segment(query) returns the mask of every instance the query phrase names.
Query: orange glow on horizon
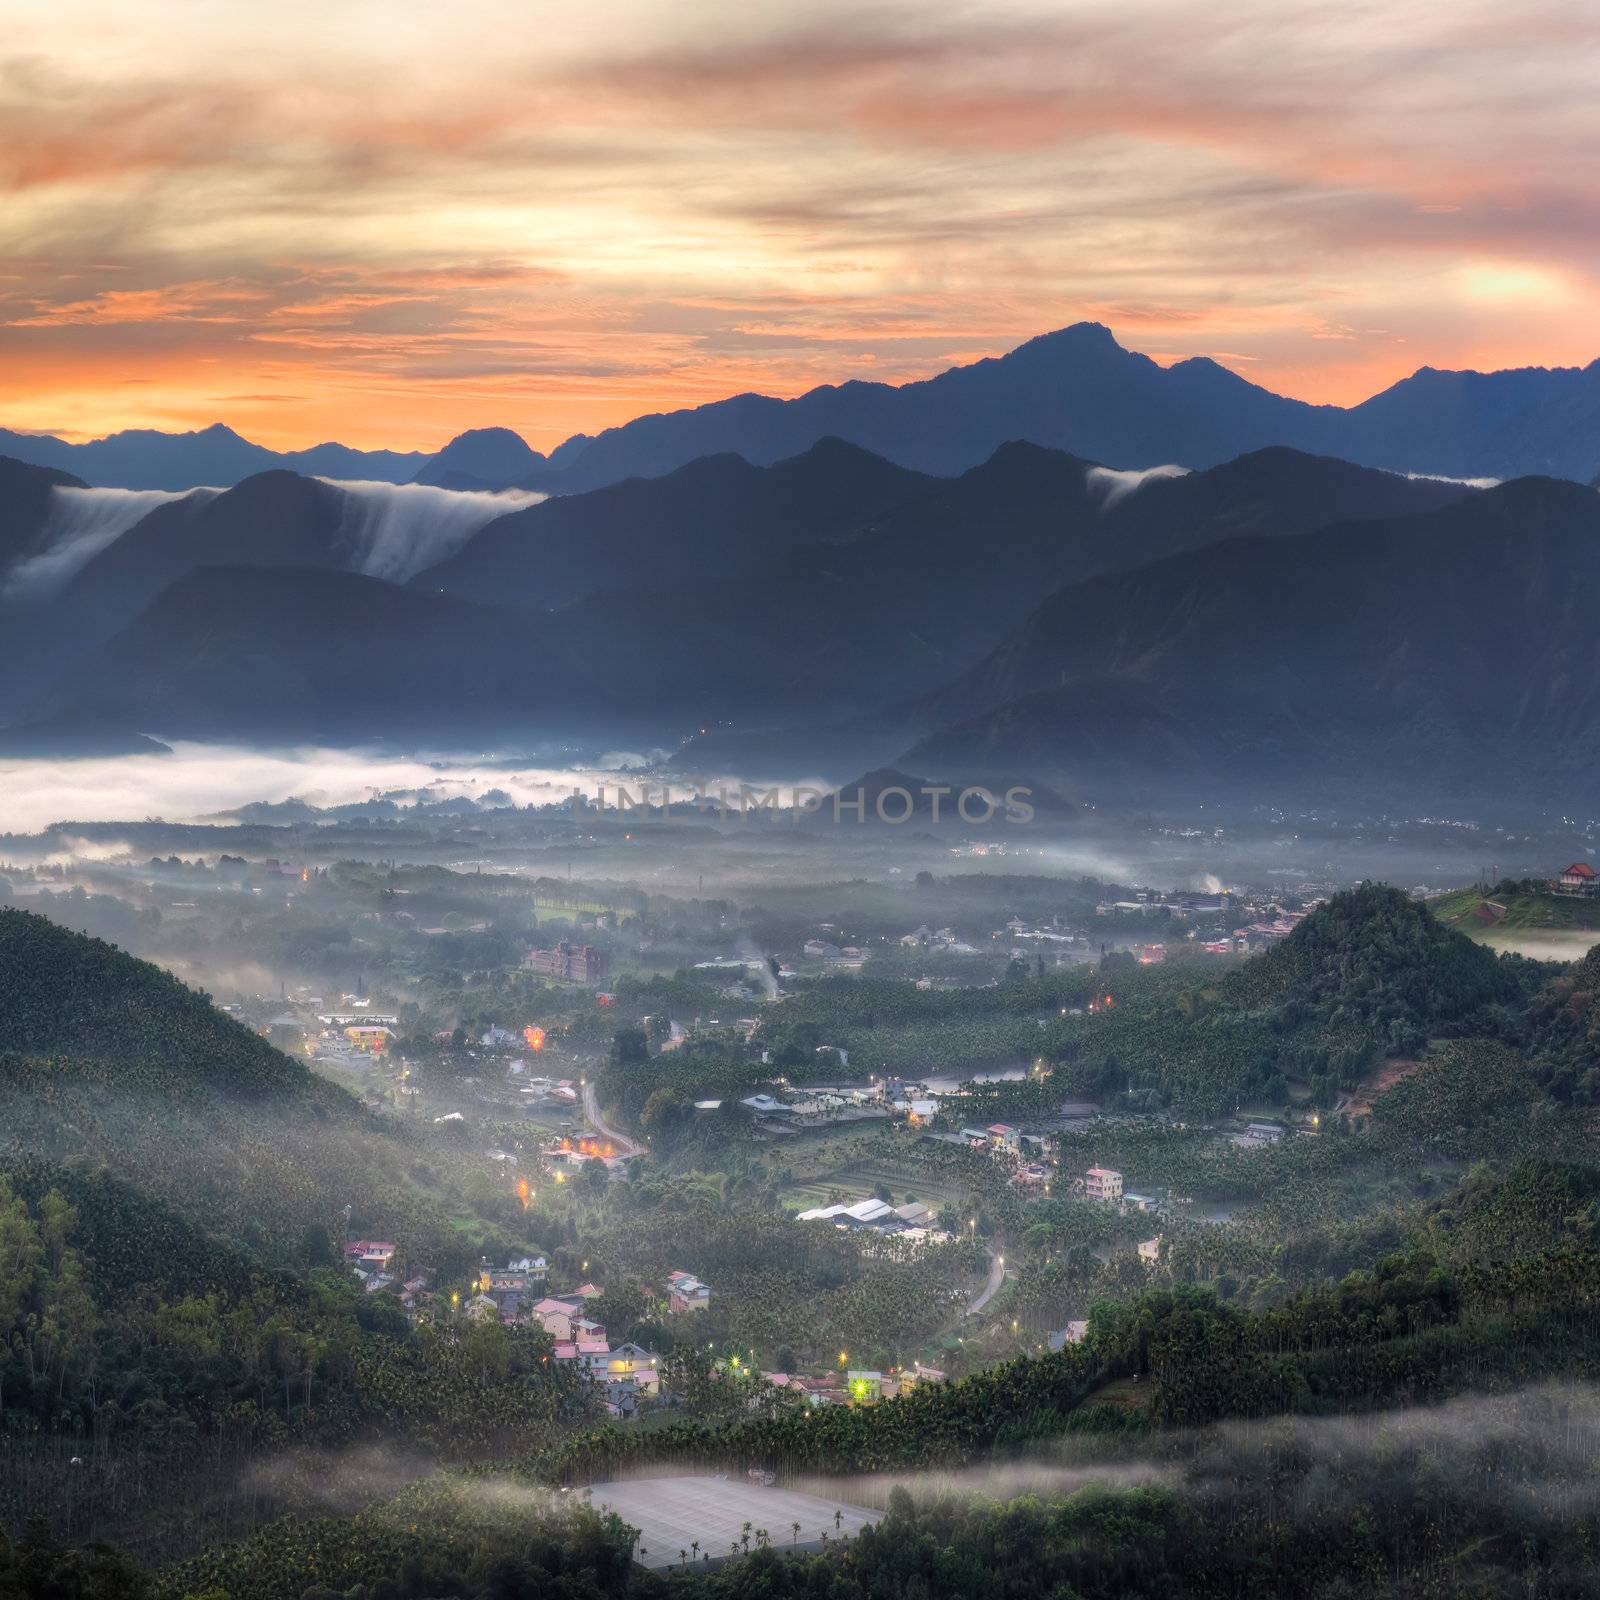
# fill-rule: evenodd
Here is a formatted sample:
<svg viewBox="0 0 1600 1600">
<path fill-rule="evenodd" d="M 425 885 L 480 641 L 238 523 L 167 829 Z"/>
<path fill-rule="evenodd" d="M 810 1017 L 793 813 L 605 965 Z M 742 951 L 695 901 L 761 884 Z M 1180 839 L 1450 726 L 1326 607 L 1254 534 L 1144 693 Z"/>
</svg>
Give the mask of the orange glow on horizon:
<svg viewBox="0 0 1600 1600">
<path fill-rule="evenodd" d="M 539 450 L 637 417 L 753 392 L 789 398 L 823 383 L 915 381 L 1086 318 L 1163 364 L 1205 354 L 1261 386 L 1312 402 L 1358 402 L 1420 368 L 1584 364 L 1600 353 L 1600 276 L 1590 246 L 1593 52 L 1584 18 L 1560 0 L 1507 8 L 1485 0 L 1407 0 L 1335 11 L 1300 0 L 1229 14 L 1195 0 L 1153 0 L 1136 16 L 1098 0 L 1001 0 L 983 13 L 947 0 L 739 8 L 704 0 L 699 12 L 653 0 L 554 1 L 534 37 L 500 0 L 462 0 L 448 12 L 361 0 L 295 12 L 293 28 L 269 29 L 250 8 L 63 0 L 8 14 L 0 70 L 0 426 L 87 438 L 135 426 L 180 431 L 222 423 L 274 449 L 322 443 L 431 452 L 468 427 L 508 426 Z M 496 71 L 483 71 L 483 39 L 495 39 Z"/>
</svg>

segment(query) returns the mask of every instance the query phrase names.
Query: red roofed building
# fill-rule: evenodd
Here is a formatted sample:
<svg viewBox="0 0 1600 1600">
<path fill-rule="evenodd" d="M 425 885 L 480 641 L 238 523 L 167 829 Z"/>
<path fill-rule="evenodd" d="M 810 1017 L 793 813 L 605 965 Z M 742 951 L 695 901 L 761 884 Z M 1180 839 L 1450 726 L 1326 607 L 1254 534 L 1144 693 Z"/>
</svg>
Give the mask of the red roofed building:
<svg viewBox="0 0 1600 1600">
<path fill-rule="evenodd" d="M 1600 893 L 1600 876 L 1587 862 L 1579 861 L 1570 865 L 1561 873 L 1554 886 L 1556 892 L 1569 895 L 1591 896 Z"/>
</svg>

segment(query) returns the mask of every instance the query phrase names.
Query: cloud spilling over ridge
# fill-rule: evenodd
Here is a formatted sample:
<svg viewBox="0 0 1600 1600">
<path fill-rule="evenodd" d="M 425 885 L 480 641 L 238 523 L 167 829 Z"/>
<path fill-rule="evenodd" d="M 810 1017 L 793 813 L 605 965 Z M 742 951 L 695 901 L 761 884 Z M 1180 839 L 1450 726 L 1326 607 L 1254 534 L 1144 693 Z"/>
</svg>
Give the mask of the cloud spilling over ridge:
<svg viewBox="0 0 1600 1600">
<path fill-rule="evenodd" d="M 30 601 L 43 599 L 58 591 L 91 560 L 161 505 L 184 499 L 204 500 L 215 497 L 221 490 L 210 488 L 176 491 L 57 486 L 52 489 L 50 511 L 38 552 L 17 563 L 0 584 L 0 598 Z"/>
<path fill-rule="evenodd" d="M 1408 472 L 1403 475 L 1412 481 L 1432 481 L 1453 484 L 1475 489 L 1488 489 L 1496 487 L 1503 481 L 1499 478 L 1486 476 L 1472 477 L 1454 477 L 1446 475 L 1415 472 Z"/>
<path fill-rule="evenodd" d="M 527 490 L 462 491 L 418 484 L 391 484 L 377 481 L 321 479 L 345 495 L 347 503 L 343 531 L 350 545 L 360 553 L 357 565 L 363 574 L 401 582 L 458 551 L 477 532 L 494 519 L 542 502 L 547 495 Z"/>
<path fill-rule="evenodd" d="M 1149 468 L 1121 470 L 1097 466 L 1089 468 L 1086 475 L 1089 486 L 1102 492 L 1104 506 L 1110 508 L 1154 479 L 1178 478 L 1187 475 L 1190 469 L 1174 464 L 1165 464 Z"/>
</svg>

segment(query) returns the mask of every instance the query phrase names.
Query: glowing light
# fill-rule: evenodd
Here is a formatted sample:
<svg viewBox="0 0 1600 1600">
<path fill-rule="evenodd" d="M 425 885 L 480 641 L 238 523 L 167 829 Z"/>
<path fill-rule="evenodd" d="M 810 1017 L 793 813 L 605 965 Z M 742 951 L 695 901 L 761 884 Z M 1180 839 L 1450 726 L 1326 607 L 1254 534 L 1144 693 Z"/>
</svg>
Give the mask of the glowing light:
<svg viewBox="0 0 1600 1600">
<path fill-rule="evenodd" d="M 523 1037 L 529 1050 L 535 1052 L 541 1051 L 544 1047 L 546 1035 L 543 1029 L 534 1025 L 529 1025 L 523 1029 Z"/>
</svg>

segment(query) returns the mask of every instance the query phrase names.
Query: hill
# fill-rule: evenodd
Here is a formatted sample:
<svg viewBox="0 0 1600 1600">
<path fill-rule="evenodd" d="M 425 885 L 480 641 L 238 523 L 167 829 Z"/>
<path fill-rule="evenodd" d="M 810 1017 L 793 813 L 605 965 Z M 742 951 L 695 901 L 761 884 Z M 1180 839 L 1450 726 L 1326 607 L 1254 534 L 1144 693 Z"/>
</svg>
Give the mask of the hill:
<svg viewBox="0 0 1600 1600">
<path fill-rule="evenodd" d="M 77 664 L 34 709 L 31 728 L 113 727 L 207 737 L 368 738 L 449 731 L 472 740 L 510 731 L 516 719 L 574 702 L 599 715 L 610 703 L 601 691 L 584 694 L 585 668 L 578 657 L 563 662 L 545 639 L 532 635 L 513 615 L 353 573 L 288 567 L 252 568 L 201 567 L 169 586 L 126 629 Z"/>
<path fill-rule="evenodd" d="M 1428 902 L 1430 909 L 1440 922 L 1473 938 L 1494 930 L 1515 931 L 1586 931 L 1600 928 L 1600 904 L 1590 900 L 1554 894 L 1538 880 L 1511 884 L 1500 884 L 1486 890 L 1476 886 L 1444 894 Z"/>
<path fill-rule="evenodd" d="M 373 491 L 391 499 L 429 495 L 447 503 L 373 507 L 349 488 L 272 472 L 204 501 L 194 496 L 157 509 L 90 562 L 35 625 L 40 638 L 24 659 L 34 677 L 127 626 L 130 636 L 80 664 L 47 698 L 35 687 L 27 721 L 153 730 L 306 725 L 338 738 L 440 732 L 442 688 L 484 681 L 471 700 L 480 733 L 494 715 L 539 719 L 557 705 L 573 724 L 625 710 L 638 726 L 860 718 L 859 757 L 880 761 L 920 733 L 1016 699 L 1009 678 L 946 709 L 944 696 L 887 721 L 882 710 L 978 669 L 1045 592 L 1109 575 L 1241 530 L 1281 543 L 1330 515 L 1387 528 L 1467 503 L 1471 492 L 1276 449 L 1189 475 L 1132 481 L 1070 454 L 1014 441 L 957 479 L 928 479 L 833 439 L 764 469 L 731 456 L 700 460 L 662 479 L 633 481 L 496 516 L 500 501 L 420 486 Z M 911 766 L 947 774 L 997 750 L 998 770 L 1059 784 L 1062 718 L 1083 713 L 1074 738 L 1105 746 L 1097 775 L 1169 752 L 1179 771 L 1201 769 L 1218 734 L 1203 720 L 1193 729 L 1108 663 L 1077 685 L 1053 671 L 1023 693 L 1064 690 L 1065 707 L 1023 703 L 983 733 L 975 752 L 950 744 Z M 334 586 L 279 578 L 248 597 L 241 578 L 178 591 L 185 604 L 154 598 L 202 564 L 341 571 L 432 542 L 457 550 L 413 578 L 409 606 L 371 592 L 372 617 L 339 616 Z M 426 602 L 472 600 L 519 616 L 464 626 L 459 613 Z M 384 648 L 383 632 L 432 665 L 426 678 Z M 471 515 L 484 525 L 443 535 L 430 519 Z M 265 688 L 269 655 L 281 670 L 276 695 Z M 840 771 L 837 736 L 826 765 Z M 463 732 L 453 708 L 442 727 Z"/>
<path fill-rule="evenodd" d="M 360 451 L 332 442 L 297 451 L 277 452 L 250 442 L 222 424 L 181 434 L 134 428 L 75 445 L 49 435 L 0 430 L 0 453 L 21 461 L 69 472 L 88 485 L 134 489 L 184 490 L 203 485 L 228 487 L 251 475 L 274 468 L 341 477 L 404 483 L 429 459 L 422 452 Z"/>
<path fill-rule="evenodd" d="M 526 482 L 546 464 L 545 456 L 531 449 L 518 434 L 506 428 L 492 427 L 469 430 L 453 438 L 441 451 L 426 462 L 411 481 L 420 484 L 457 489 L 497 489 L 511 487 Z"/>
<path fill-rule="evenodd" d="M 903 758 L 913 768 L 980 775 L 995 764 L 1087 791 L 1154 803 L 1179 786 L 1300 804 L 1306 797 L 1442 797 L 1468 785 L 1478 793 L 1578 795 L 1592 782 L 1600 689 L 1583 598 L 1600 588 L 1600 498 L 1574 484 L 1526 478 L 1416 516 L 1337 526 L 1292 538 L 1236 540 L 1074 585 L 1051 597 L 978 666 L 911 708 L 911 725 L 930 730 Z"/>
<path fill-rule="evenodd" d="M 63 470 L 33 465 L 0 454 L 0 605 L 4 604 L 11 574 L 16 565 L 39 549 L 54 503 L 54 491 L 59 488 L 84 488 L 82 481 Z"/>
<path fill-rule="evenodd" d="M 1485 1008 L 1516 1003 L 1523 993 L 1516 976 L 1494 954 L 1441 924 L 1424 904 L 1391 887 L 1371 884 L 1336 895 L 1306 918 L 1281 943 L 1229 976 L 1221 988 L 1224 1000 L 1246 1010 L 1271 1009 L 1279 1031 L 1330 1026 L 1356 1026 L 1398 1051 L 1418 1048 L 1436 1033 L 1471 1033 Z"/>
<path fill-rule="evenodd" d="M 623 582 L 630 588 L 720 582 L 761 565 L 797 543 L 830 542 L 867 529 L 887 510 L 932 487 L 933 481 L 834 439 L 825 439 L 794 458 L 760 468 L 733 454 L 704 457 L 655 479 L 632 479 L 590 492 L 564 495 L 489 524 L 457 554 L 417 575 L 416 585 L 487 603 L 554 608 Z"/>
<path fill-rule="evenodd" d="M 0 988 L 0 1040 L 7 1051 L 24 1056 L 59 1056 L 154 1065 L 194 1086 L 240 1095 L 307 1095 L 316 1083 L 304 1065 L 292 1061 L 171 976 L 98 940 L 73 933 L 29 911 L 0 908 L 0 968 L 7 976 Z"/>
</svg>

